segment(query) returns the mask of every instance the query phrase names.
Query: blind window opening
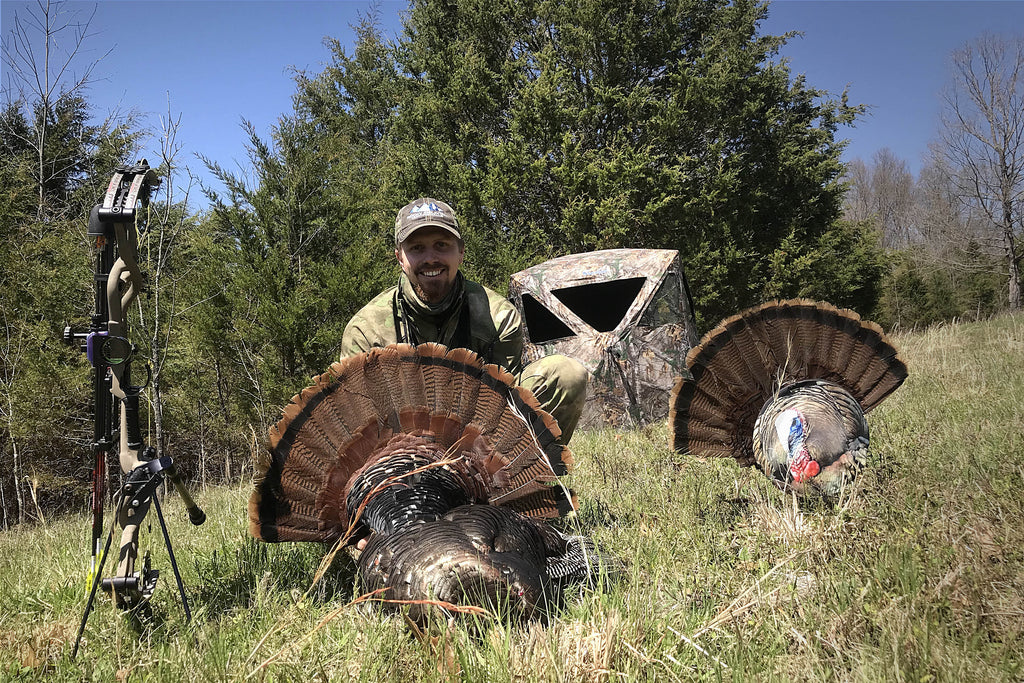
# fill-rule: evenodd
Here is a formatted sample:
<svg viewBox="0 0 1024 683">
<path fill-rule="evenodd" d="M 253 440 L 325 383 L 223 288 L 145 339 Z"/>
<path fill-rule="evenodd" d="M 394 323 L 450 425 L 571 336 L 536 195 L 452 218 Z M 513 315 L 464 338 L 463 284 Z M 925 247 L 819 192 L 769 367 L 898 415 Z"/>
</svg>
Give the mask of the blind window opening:
<svg viewBox="0 0 1024 683">
<path fill-rule="evenodd" d="M 555 314 L 530 294 L 523 293 L 522 298 L 524 319 L 530 341 L 534 344 L 542 344 L 552 341 L 574 336 L 574 332 Z"/>
<path fill-rule="evenodd" d="M 553 290 L 552 294 L 583 321 L 598 332 L 609 332 L 617 328 L 636 299 L 646 281 L 647 277 L 635 277 L 581 285 Z"/>
</svg>

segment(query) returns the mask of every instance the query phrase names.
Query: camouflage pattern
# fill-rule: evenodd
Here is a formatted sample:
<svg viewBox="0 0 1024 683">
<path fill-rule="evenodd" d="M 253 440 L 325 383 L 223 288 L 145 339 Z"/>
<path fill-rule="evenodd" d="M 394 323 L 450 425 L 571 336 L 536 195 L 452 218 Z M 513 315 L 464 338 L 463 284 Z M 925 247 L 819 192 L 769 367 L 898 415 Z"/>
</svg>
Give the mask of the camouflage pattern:
<svg viewBox="0 0 1024 683">
<path fill-rule="evenodd" d="M 500 365 L 516 375 L 521 371 L 521 356 L 523 337 L 520 315 L 517 309 L 499 294 L 477 283 L 465 280 L 466 296 L 470 306 L 470 349 L 484 358 L 486 362 Z M 391 287 L 378 295 L 353 316 L 344 330 L 341 352 L 341 358 L 368 351 L 372 348 L 397 343 L 397 333 L 395 328 L 393 303 L 396 287 Z M 434 325 L 425 320 L 419 320 L 420 330 L 429 337 L 421 340 L 451 345 L 449 340 L 443 339 Z M 409 288 L 406 296 L 414 296 Z M 407 282 L 403 275 L 402 282 Z"/>
<path fill-rule="evenodd" d="M 685 373 L 685 356 L 698 339 L 691 300 L 677 250 L 615 249 L 560 257 L 514 274 L 510 281 L 510 298 L 525 320 L 523 363 L 554 354 L 562 354 L 578 360 L 590 375 L 586 404 L 579 424 L 586 427 L 643 425 L 666 417 L 669 411 L 670 393 L 677 378 Z M 587 285 L 629 280 L 633 278 L 645 278 L 637 295 L 613 329 L 599 332 L 558 298 L 554 292 Z M 530 333 L 531 321 L 523 302 L 524 294 L 534 299 L 565 325 L 572 333 L 559 338 L 534 342 Z M 601 307 L 606 302 L 594 299 L 594 308 Z"/>
</svg>

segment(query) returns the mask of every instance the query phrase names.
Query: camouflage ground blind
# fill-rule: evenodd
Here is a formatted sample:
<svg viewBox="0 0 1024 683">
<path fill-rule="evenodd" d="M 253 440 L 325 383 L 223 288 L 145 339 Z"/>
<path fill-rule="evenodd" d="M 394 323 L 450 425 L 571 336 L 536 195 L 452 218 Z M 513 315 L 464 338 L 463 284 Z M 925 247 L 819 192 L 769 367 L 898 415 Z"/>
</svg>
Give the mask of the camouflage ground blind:
<svg viewBox="0 0 1024 683">
<path fill-rule="evenodd" d="M 690 296 L 677 250 L 615 249 L 559 257 L 515 274 L 510 279 L 509 297 L 522 314 L 527 334 L 523 356 L 524 364 L 555 352 L 578 359 L 590 373 L 587 404 L 579 425 L 588 427 L 641 425 L 664 418 L 668 414 L 670 393 L 676 379 L 684 373 L 686 353 L 698 340 Z"/>
</svg>

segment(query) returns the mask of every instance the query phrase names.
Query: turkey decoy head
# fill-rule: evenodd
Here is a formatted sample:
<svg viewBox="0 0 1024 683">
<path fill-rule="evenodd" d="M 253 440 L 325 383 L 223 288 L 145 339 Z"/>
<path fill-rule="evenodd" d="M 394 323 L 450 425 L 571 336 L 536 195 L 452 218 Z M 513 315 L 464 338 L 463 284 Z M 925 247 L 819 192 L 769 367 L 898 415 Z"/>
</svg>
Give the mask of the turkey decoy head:
<svg viewBox="0 0 1024 683">
<path fill-rule="evenodd" d="M 817 493 L 827 496 L 835 496 L 853 480 L 868 460 L 869 429 L 860 406 L 850 394 L 837 385 L 819 381 L 799 382 L 783 392 L 764 406 L 755 424 L 753 449 L 758 465 L 780 488 L 802 494 Z"/>
</svg>

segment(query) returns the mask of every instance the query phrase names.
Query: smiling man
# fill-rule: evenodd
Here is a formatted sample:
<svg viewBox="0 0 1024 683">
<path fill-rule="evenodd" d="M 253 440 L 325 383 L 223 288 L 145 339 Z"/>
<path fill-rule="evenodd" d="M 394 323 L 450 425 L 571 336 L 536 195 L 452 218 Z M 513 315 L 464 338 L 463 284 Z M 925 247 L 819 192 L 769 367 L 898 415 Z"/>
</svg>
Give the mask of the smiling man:
<svg viewBox="0 0 1024 683">
<path fill-rule="evenodd" d="M 479 354 L 486 362 L 500 365 L 516 376 L 519 383 L 532 391 L 544 409 L 555 417 L 563 433 L 560 442 L 567 444 L 582 412 L 586 396 L 587 372 L 579 362 L 564 356 L 551 355 L 522 367 L 523 332 L 521 319 L 517 310 L 506 298 L 482 285 L 466 280 L 459 271 L 465 251 L 458 221 L 452 207 L 437 199 L 421 198 L 410 203 L 399 211 L 395 224 L 395 255 L 403 271 L 399 283 L 375 297 L 350 320 L 343 335 L 342 357 L 368 351 L 373 347 L 397 343 L 417 344 L 434 341 L 450 348 L 467 348 Z"/>
</svg>

